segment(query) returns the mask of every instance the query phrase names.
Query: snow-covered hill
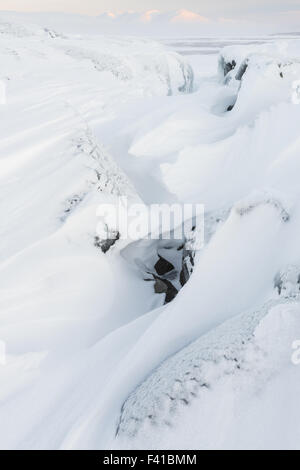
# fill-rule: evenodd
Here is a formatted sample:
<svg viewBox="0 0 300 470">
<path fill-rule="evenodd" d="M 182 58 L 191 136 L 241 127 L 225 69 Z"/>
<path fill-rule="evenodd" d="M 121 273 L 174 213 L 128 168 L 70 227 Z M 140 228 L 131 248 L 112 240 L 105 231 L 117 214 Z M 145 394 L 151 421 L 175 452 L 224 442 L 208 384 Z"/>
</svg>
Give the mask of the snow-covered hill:
<svg viewBox="0 0 300 470">
<path fill-rule="evenodd" d="M 300 110 L 295 101 L 295 80 L 300 76 L 299 59 L 299 41 L 264 46 L 228 47 L 222 51 L 219 61 L 219 89 L 215 83 L 215 93 L 208 109 L 188 110 L 197 132 L 188 146 L 183 138 L 164 151 L 177 154 L 172 163 L 162 163 L 162 176 L 168 188 L 182 200 L 203 201 L 212 214 L 217 211 L 221 223 L 203 251 L 196 259 L 196 268 L 189 282 L 165 312 L 164 334 L 160 323 L 159 331 L 160 343 L 169 344 L 168 356 L 174 352 L 172 345 L 176 337 L 184 342 L 195 339 L 190 345 L 168 359 L 151 374 L 124 402 L 117 432 L 118 438 L 116 446 L 208 449 L 299 448 L 299 413 L 297 404 L 300 382 L 300 371 L 292 362 L 293 345 L 300 335 L 299 274 L 299 252 L 297 238 L 299 231 L 299 186 L 296 181 L 299 165 L 299 128 Z M 174 117 L 170 116 L 151 132 L 156 145 L 151 147 L 151 134 L 141 137 L 132 151 L 136 156 L 157 158 L 159 135 L 166 135 L 171 119 L 175 128 Z M 219 211 L 227 209 L 231 212 L 223 221 Z M 177 137 L 182 127 L 178 120 Z"/>
<path fill-rule="evenodd" d="M 295 99 L 295 81 L 300 80 L 300 41 L 288 39 L 225 47 L 219 56 L 201 54 L 194 72 L 186 59 L 164 45 L 143 39 L 88 34 L 86 28 L 75 34 L 62 27 L 51 29 L 38 20 L 0 14 L 0 79 L 6 88 L 6 104 L 0 104 L 0 340 L 6 344 L 6 365 L 0 365 L 0 448 L 15 449 L 202 448 L 299 448 L 300 436 L 298 400 L 300 368 L 292 363 L 293 345 L 300 337 L 300 277 L 299 134 L 300 108 Z M 186 240 L 172 244 L 159 240 L 129 242 L 118 235 L 106 246 L 96 233 L 99 204 L 117 205 L 121 195 L 148 208 L 151 203 L 189 202 L 205 204 L 205 247 L 196 253 L 187 250 Z M 157 264 L 163 256 L 174 265 L 170 275 L 157 273 Z"/>
</svg>

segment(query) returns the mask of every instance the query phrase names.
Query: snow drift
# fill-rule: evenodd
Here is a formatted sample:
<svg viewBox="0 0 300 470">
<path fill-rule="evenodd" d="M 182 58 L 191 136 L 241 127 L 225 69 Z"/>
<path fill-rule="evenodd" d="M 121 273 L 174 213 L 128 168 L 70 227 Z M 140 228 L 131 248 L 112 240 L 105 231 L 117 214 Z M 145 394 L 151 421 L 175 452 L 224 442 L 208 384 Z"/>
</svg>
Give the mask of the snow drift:
<svg viewBox="0 0 300 470">
<path fill-rule="evenodd" d="M 159 44 L 140 39 L 107 37 L 78 31 L 78 35 L 35 25 L 33 17 L 24 24 L 6 19 L 0 21 L 0 78 L 7 86 L 7 103 L 0 107 L 0 217 L 0 339 L 7 344 L 6 366 L 0 366 L 0 447 L 6 449 L 215 448 L 299 448 L 299 369 L 291 362 L 294 341 L 300 339 L 300 276 L 299 135 L 300 107 L 292 103 L 293 84 L 299 75 L 300 46 L 298 41 L 224 48 L 212 76 L 206 71 L 207 57 L 203 56 L 200 69 L 194 71 L 184 58 Z M 189 254 L 184 239 L 179 246 L 158 241 L 129 243 L 115 233 L 108 246 L 96 237 L 98 204 L 117 204 L 119 196 L 127 196 L 129 203 L 190 202 L 205 204 L 205 248 Z M 181 270 L 188 266 L 188 275 L 182 283 Z M 177 292 L 170 298 L 170 282 Z"/>
</svg>

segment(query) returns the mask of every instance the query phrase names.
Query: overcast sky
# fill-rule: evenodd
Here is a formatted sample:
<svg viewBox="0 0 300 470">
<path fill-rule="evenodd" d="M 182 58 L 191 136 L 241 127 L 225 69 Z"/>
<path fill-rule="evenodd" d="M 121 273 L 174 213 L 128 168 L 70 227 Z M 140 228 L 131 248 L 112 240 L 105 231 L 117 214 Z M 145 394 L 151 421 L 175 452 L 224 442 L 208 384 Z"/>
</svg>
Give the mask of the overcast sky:
<svg viewBox="0 0 300 470">
<path fill-rule="evenodd" d="M 219 16 L 232 17 L 243 16 L 248 14 L 253 15 L 261 14 L 263 16 L 276 13 L 298 11 L 300 10 L 300 0 L 289 0 L 285 1 L 281 0 L 0 0 L 0 10 L 39 11 L 62 11 L 80 13 L 84 13 L 94 15 L 107 11 L 129 10 L 142 11 L 153 9 L 157 9 L 165 11 L 183 8 L 192 10 L 205 16 L 214 17 L 221 17 Z"/>
<path fill-rule="evenodd" d="M 103 20 L 101 25 L 102 31 L 148 34 L 185 34 L 235 33 L 239 34 L 293 32 L 300 30 L 300 0 L 161 0 L 0 0 L 0 11 L 6 10 L 24 12 L 60 12 L 85 14 L 94 16 L 97 23 L 94 28 L 99 31 L 99 21 Z M 70 19 L 61 26 L 75 27 L 74 22 L 79 21 L 78 17 Z M 51 15 L 43 16 L 43 24 L 51 19 Z M 80 21 L 86 21 L 85 17 L 81 17 Z M 101 19 L 95 17 L 102 14 Z M 91 29 L 90 18 L 88 28 Z"/>
</svg>

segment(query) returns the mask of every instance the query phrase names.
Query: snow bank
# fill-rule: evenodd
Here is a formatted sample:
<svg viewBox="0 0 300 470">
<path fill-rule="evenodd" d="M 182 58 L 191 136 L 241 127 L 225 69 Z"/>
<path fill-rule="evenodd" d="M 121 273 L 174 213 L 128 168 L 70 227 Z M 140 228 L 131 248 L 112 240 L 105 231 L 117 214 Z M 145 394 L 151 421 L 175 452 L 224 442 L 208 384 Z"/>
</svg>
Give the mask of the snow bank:
<svg viewBox="0 0 300 470">
<path fill-rule="evenodd" d="M 13 60 L 10 68 L 6 66 L 5 76 L 11 78 L 11 74 L 19 71 L 23 77 L 29 74 L 35 73 L 38 62 L 49 73 L 54 64 L 60 64 L 60 73 L 69 71 L 74 66 L 81 63 L 86 65 L 87 70 L 110 74 L 112 80 L 116 79 L 134 84 L 137 94 L 141 93 L 152 95 L 158 94 L 189 93 L 193 88 L 193 70 L 185 59 L 175 52 L 168 50 L 157 42 L 134 38 L 123 38 L 103 36 L 87 36 L 85 42 L 80 35 L 66 35 L 42 26 L 23 24 L 19 19 L 11 22 L 6 19 L 2 19 L 0 14 L 1 53 L 3 61 L 11 56 Z M 55 57 L 52 63 L 45 59 L 50 56 Z M 26 38 L 26 46 L 22 40 Z M 74 59 L 69 62 L 68 57 Z M 21 60 L 26 57 L 26 62 Z"/>
<path fill-rule="evenodd" d="M 296 412 L 299 393 L 298 371 L 291 362 L 292 343 L 299 335 L 300 217 L 299 194 L 299 107 L 292 103 L 292 83 L 299 73 L 298 42 L 227 49 L 221 55 L 222 77 L 198 71 L 197 88 L 193 88 L 193 71 L 183 58 L 158 44 L 139 39 L 58 32 L 34 24 L 34 17 L 23 26 L 7 18 L 1 22 L 0 77 L 7 85 L 7 103 L 0 107 L 0 209 L 2 215 L 0 261 L 0 339 L 7 343 L 7 365 L 0 368 L 0 447 L 17 449 L 126 448 L 144 447 L 163 448 L 286 448 L 299 447 L 299 425 L 289 426 Z M 145 276 L 149 266 L 153 271 L 160 256 L 169 250 L 177 274 L 181 267 L 183 246 L 166 246 L 157 241 L 130 244 L 116 237 L 106 251 L 96 236 L 98 204 L 117 204 L 119 196 L 126 196 L 130 203 L 193 202 L 206 204 L 206 246 L 194 256 L 193 273 L 173 301 L 164 306 L 166 294 Z"/>
<path fill-rule="evenodd" d="M 95 125 L 116 118 L 121 107 L 129 103 L 138 106 L 146 98 L 189 93 L 193 85 L 193 71 L 184 59 L 157 43 L 131 38 L 120 39 L 104 36 L 69 36 L 34 24 L 34 16 L 24 24 L 0 17 L 1 44 L 0 49 L 1 68 L 0 79 L 6 84 L 7 102 L 0 106 L 1 123 L 0 130 L 0 208 L 2 216 L 0 262 L 0 337 L 7 345 L 7 365 L 0 369 L 1 395 L 0 413 L 1 417 L 0 448 L 61 447 L 76 421 L 84 416 L 88 401 L 96 408 L 100 390 L 114 369 L 112 359 L 114 353 L 116 365 L 150 321 L 142 319 L 140 327 L 132 325 L 122 336 L 121 328 L 164 304 L 164 295 L 155 295 L 153 285 L 146 282 L 118 253 L 125 243 L 113 247 L 106 257 L 96 239 L 97 213 L 100 204 L 117 205 L 119 196 L 128 197 L 128 203 L 141 201 L 135 185 L 117 163 L 114 154 L 95 136 Z M 68 394 L 77 389 L 77 382 L 89 384 L 81 393 L 88 399 L 88 387 L 94 396 L 87 400 L 75 400 L 77 410 L 70 411 L 74 403 Z M 59 433 L 57 427 L 58 414 L 69 414 Z M 49 422 L 45 434 L 39 432 L 41 420 Z M 94 345 L 107 339 L 97 352 L 92 352 Z M 10 418 L 15 412 L 19 419 L 18 425 Z M 95 375 L 99 376 L 98 388 L 94 383 Z M 47 421 L 52 413 L 54 422 Z M 82 380 L 82 374 L 87 375 L 87 381 Z"/>
<path fill-rule="evenodd" d="M 299 75 L 296 42 L 287 47 L 278 44 L 271 47 L 273 56 L 267 55 L 265 48 L 227 48 L 222 55 L 225 63 L 236 64 L 216 86 L 208 108 L 203 96 L 211 86 L 205 82 L 193 99 L 202 103 L 196 112 L 192 105 L 179 116 L 171 110 L 152 131 L 143 132 L 143 122 L 129 151 L 135 158 L 151 160 L 162 168 L 161 177 L 168 189 L 182 201 L 204 202 L 210 214 L 223 213 L 224 217 L 216 227 L 204 250 L 196 257 L 196 267 L 190 280 L 174 301 L 164 309 L 143 340 L 144 348 L 149 351 L 152 337 L 160 347 L 159 359 L 170 357 L 154 372 L 132 392 L 122 406 L 115 446 L 127 448 L 260 448 L 298 448 L 299 429 L 296 424 L 282 431 L 281 422 L 286 423 L 296 408 L 299 379 L 297 370 L 291 361 L 293 343 L 299 335 L 299 268 L 300 252 L 295 234 L 299 232 L 300 223 L 299 190 L 294 177 L 299 156 L 299 108 L 292 100 L 293 82 Z M 163 145 L 160 158 L 157 140 L 162 135 L 171 137 L 176 134 L 176 141 Z M 230 110 L 225 105 L 228 88 L 235 100 Z M 246 60 L 247 67 L 238 79 L 236 73 Z M 173 356 L 176 351 L 192 341 L 192 345 Z M 224 103 L 224 109 L 217 105 L 217 99 Z M 291 387 L 285 391 L 286 379 Z M 142 361 L 135 360 L 135 368 Z"/>
<path fill-rule="evenodd" d="M 274 450 L 283 448 L 292 449 L 298 447 L 299 431 L 297 423 L 299 416 L 298 408 L 286 401 L 289 397 L 294 403 L 299 389 L 299 377 L 296 369 L 291 363 L 291 345 L 295 337 L 300 334 L 300 309 L 299 302 L 280 302 L 257 311 L 245 314 L 227 322 L 166 361 L 130 396 L 123 408 L 118 431 L 119 438 L 116 447 L 122 445 L 127 448 L 216 449 L 263 449 L 267 447 Z M 293 426 L 286 418 L 291 412 L 297 416 Z M 123 439 L 131 435 L 131 440 Z"/>
</svg>

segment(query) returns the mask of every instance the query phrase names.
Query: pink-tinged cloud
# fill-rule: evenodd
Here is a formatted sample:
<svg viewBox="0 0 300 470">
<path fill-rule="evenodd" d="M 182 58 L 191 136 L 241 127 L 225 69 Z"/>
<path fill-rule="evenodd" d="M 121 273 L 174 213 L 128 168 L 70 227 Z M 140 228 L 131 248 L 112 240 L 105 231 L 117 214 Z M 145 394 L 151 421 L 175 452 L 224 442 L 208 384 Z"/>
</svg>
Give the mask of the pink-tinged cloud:
<svg viewBox="0 0 300 470">
<path fill-rule="evenodd" d="M 152 17 L 156 15 L 161 12 L 160 11 L 156 9 L 151 10 L 147 11 L 141 16 L 141 20 L 145 22 L 152 22 L 150 21 L 154 18 Z"/>
<path fill-rule="evenodd" d="M 199 22 L 209 22 L 208 18 L 202 16 L 197 13 L 184 9 L 177 11 L 176 15 L 172 18 L 171 22 L 177 22 L 175 23 L 181 22 L 185 23 L 190 22 L 194 23 Z"/>
</svg>

